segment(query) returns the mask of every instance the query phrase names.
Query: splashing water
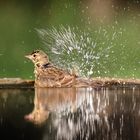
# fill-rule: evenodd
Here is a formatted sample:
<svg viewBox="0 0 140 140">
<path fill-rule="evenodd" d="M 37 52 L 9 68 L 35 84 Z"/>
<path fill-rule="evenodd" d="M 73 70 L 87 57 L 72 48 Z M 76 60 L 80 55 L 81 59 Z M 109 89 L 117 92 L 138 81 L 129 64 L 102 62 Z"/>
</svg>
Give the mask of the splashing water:
<svg viewBox="0 0 140 140">
<path fill-rule="evenodd" d="M 108 73 L 106 65 L 108 62 L 110 55 L 114 53 L 115 52 L 111 49 L 116 46 L 116 42 L 115 44 L 114 42 L 118 36 L 120 36 L 119 32 L 114 31 L 111 33 L 109 32 L 105 29 L 100 27 L 99 29 L 95 30 L 88 29 L 88 31 L 81 31 L 78 27 L 74 28 L 68 27 L 66 28 L 62 26 L 58 29 L 54 28 L 50 29 L 36 29 L 39 34 L 39 35 L 43 41 L 46 50 L 52 62 L 58 66 L 71 71 L 77 71 L 75 72 L 79 74 L 78 75 L 89 77 L 97 75 L 101 75 L 101 73 Z"/>
</svg>

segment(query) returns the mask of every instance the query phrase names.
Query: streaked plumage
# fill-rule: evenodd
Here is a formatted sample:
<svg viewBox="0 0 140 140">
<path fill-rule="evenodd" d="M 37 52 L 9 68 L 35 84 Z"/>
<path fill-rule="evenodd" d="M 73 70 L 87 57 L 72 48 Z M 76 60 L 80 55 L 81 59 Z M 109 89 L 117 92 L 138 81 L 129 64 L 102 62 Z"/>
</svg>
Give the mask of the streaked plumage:
<svg viewBox="0 0 140 140">
<path fill-rule="evenodd" d="M 34 71 L 35 75 L 35 85 L 41 87 L 69 87 L 73 86 L 74 83 L 75 85 L 75 81 L 76 75 L 74 74 L 69 73 L 69 72 L 56 67 L 50 62 L 48 57 L 47 54 L 40 50 L 35 50 L 37 51 L 34 51 L 30 54 L 24 57 L 30 58 L 29 59 L 34 63 L 35 67 Z"/>
</svg>

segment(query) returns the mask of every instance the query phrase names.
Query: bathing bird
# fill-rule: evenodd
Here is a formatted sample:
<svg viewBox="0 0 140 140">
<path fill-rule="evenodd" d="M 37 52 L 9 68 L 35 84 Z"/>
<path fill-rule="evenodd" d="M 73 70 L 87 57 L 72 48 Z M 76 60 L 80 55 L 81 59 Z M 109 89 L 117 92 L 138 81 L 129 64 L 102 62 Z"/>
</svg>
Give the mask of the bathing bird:
<svg viewBox="0 0 140 140">
<path fill-rule="evenodd" d="M 35 67 L 34 66 L 35 80 L 35 86 L 40 87 L 72 87 L 75 83 L 76 74 L 68 72 L 68 71 L 62 69 L 57 67 L 53 64 L 50 61 L 48 56 L 44 51 L 40 50 L 36 50 L 31 53 L 31 54 L 24 56 L 29 59 L 33 62 Z"/>
</svg>

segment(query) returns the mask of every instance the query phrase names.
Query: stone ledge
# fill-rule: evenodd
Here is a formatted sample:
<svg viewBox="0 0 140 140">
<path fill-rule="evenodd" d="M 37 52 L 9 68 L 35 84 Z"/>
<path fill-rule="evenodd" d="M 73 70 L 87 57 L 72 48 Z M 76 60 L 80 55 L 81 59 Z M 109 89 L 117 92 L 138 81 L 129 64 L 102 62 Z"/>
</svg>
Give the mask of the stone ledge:
<svg viewBox="0 0 140 140">
<path fill-rule="evenodd" d="M 133 85 L 140 86 L 140 79 L 129 79 L 113 78 L 97 78 L 89 79 L 89 82 L 87 78 L 84 79 L 80 78 L 82 80 L 79 80 L 79 86 L 77 84 L 75 87 L 103 87 L 118 86 L 128 86 Z M 34 88 L 34 80 L 26 80 L 19 78 L 1 78 L 0 81 L 0 89 L 7 88 Z M 85 85 L 87 84 L 82 85 L 81 83 L 83 83 L 85 79 L 86 83 L 85 81 L 86 84 L 87 80 L 89 84 Z"/>
<path fill-rule="evenodd" d="M 0 81 L 0 89 L 7 88 L 34 88 L 34 81 L 32 80 L 26 80 L 19 78 L 1 78 Z"/>
</svg>

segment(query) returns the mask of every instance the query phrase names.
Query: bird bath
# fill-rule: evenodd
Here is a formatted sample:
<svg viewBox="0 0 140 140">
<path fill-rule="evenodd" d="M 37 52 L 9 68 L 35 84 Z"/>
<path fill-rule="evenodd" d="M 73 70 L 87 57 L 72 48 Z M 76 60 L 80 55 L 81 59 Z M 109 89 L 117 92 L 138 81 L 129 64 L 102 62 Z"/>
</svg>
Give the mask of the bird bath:
<svg viewBox="0 0 140 140">
<path fill-rule="evenodd" d="M 139 84 L 115 85 L 94 88 L 90 87 L 84 88 L 34 88 L 27 87 L 21 88 L 21 83 L 19 88 L 12 88 L 4 87 L 0 89 L 0 128 L 1 136 L 6 140 L 10 138 L 16 140 L 20 139 L 24 140 L 29 139 L 40 140 L 44 139 L 49 140 L 59 139 L 72 140 L 72 139 L 79 140 L 91 139 L 98 140 L 106 140 L 110 139 L 113 140 L 136 140 L 140 139 L 140 124 L 139 126 L 140 118 L 140 88 Z"/>
</svg>

